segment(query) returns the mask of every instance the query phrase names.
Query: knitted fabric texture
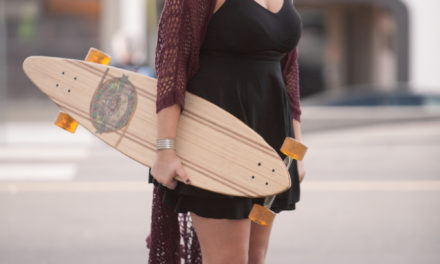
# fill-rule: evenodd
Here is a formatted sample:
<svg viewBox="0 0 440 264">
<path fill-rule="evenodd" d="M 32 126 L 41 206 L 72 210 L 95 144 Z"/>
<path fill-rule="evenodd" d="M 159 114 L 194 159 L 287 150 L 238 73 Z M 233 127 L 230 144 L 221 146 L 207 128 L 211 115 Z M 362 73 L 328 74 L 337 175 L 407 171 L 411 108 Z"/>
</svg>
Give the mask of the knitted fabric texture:
<svg viewBox="0 0 440 264">
<path fill-rule="evenodd" d="M 191 218 L 189 214 L 176 213 L 170 208 L 162 204 L 163 190 L 164 186 L 155 186 L 153 192 L 152 214 L 151 231 L 150 235 L 146 238 L 147 246 L 150 249 L 149 254 L 149 264 L 179 264 L 183 263 L 187 264 L 191 263 L 198 264 L 202 264 L 202 258 L 199 243 L 191 222 Z"/>
<path fill-rule="evenodd" d="M 214 11 L 216 0 L 166 0 L 159 19 L 155 63 L 157 83 L 156 113 L 170 105 L 178 104 L 183 111 L 187 81 L 197 72 L 199 66 L 199 51 L 205 35 L 209 21 Z M 149 264 L 170 263 L 202 263 L 202 258 L 199 243 L 191 222 L 190 213 L 176 213 L 170 208 L 162 204 L 163 191 L 161 186 L 155 186 L 153 194 L 151 232 L 146 240 L 149 250 Z M 283 77 L 286 85 L 292 117 L 299 121 L 301 113 L 299 101 L 299 81 L 297 57 L 298 51 L 297 46 L 280 60 Z"/>
</svg>

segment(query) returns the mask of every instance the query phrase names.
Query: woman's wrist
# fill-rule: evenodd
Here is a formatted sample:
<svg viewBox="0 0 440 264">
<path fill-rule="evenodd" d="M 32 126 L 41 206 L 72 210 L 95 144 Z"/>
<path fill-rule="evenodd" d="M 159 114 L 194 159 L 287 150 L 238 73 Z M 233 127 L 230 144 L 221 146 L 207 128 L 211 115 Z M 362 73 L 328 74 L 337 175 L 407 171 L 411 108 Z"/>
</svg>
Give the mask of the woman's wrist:
<svg viewBox="0 0 440 264">
<path fill-rule="evenodd" d="M 156 146 L 157 150 L 171 149 L 175 150 L 176 149 L 176 145 L 175 140 L 174 138 L 170 138 L 166 137 L 168 138 L 158 138 L 156 141 Z"/>
<path fill-rule="evenodd" d="M 172 156 L 176 155 L 176 151 L 173 149 L 160 149 L 162 150 L 157 150 L 157 152 L 156 152 L 158 156 L 167 156 L 174 155 Z"/>
<path fill-rule="evenodd" d="M 156 142 L 157 144 L 156 149 L 157 147 L 157 152 L 158 156 L 162 157 L 167 156 L 174 156 L 176 155 L 175 142 L 175 138 L 168 137 L 164 137 L 162 138 L 158 138 Z"/>
</svg>

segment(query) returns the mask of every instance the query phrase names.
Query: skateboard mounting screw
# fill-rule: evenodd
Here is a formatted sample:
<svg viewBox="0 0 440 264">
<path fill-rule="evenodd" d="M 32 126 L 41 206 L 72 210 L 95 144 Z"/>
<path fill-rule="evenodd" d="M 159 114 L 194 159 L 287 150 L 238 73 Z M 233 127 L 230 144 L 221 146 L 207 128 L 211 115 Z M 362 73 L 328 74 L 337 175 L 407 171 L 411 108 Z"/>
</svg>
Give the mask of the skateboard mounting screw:
<svg viewBox="0 0 440 264">
<path fill-rule="evenodd" d="M 275 169 L 272 169 L 272 172 L 275 172 Z"/>
<path fill-rule="evenodd" d="M 250 177 L 253 179 L 255 179 L 255 176 Z"/>
<path fill-rule="evenodd" d="M 66 73 L 63 71 L 62 74 L 63 75 Z"/>
<path fill-rule="evenodd" d="M 57 82 L 56 87 L 59 87 L 59 84 Z"/>
<path fill-rule="evenodd" d="M 259 161 L 258 166 L 261 166 L 261 162 L 260 163 Z"/>
<path fill-rule="evenodd" d="M 72 90 L 68 89 L 68 93 L 70 93 L 70 91 Z"/>
<path fill-rule="evenodd" d="M 74 80 L 77 80 L 77 77 L 74 77 Z"/>
<path fill-rule="evenodd" d="M 268 183 L 267 181 L 265 184 L 266 186 L 270 184 Z"/>
</svg>

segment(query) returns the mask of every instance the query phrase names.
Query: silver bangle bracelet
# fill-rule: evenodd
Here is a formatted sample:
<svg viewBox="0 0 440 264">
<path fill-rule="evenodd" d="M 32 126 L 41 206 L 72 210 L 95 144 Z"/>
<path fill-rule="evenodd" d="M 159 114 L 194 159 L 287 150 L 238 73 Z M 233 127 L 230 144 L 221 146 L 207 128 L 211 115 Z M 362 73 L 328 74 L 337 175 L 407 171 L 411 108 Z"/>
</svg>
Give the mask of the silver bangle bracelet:
<svg viewBox="0 0 440 264">
<path fill-rule="evenodd" d="M 175 140 L 170 138 L 160 138 L 162 139 L 157 139 L 157 150 L 164 149 L 176 149 L 175 146 Z"/>
</svg>

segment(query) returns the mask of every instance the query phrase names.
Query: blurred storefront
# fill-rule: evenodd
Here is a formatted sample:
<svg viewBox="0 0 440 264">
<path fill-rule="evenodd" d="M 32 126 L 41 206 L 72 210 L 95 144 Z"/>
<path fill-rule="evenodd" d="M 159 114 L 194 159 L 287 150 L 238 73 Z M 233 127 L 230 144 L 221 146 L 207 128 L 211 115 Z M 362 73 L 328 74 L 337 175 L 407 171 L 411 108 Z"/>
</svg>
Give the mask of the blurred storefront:
<svg viewBox="0 0 440 264">
<path fill-rule="evenodd" d="M 409 41 L 408 12 L 402 2 L 395 0 L 374 1 L 370 0 L 297 0 L 296 4 L 302 15 L 304 28 L 303 37 L 299 47 L 302 78 L 303 95 L 313 94 L 324 90 L 338 92 L 343 92 L 348 89 L 367 89 L 372 86 L 387 90 L 394 89 L 397 83 L 406 83 L 409 79 L 409 52 L 408 45 Z"/>
<path fill-rule="evenodd" d="M 440 52 L 436 49 L 440 44 L 440 35 L 435 32 L 440 24 L 440 17 L 434 12 L 440 8 L 439 0 L 294 0 L 295 4 L 301 15 L 303 22 L 303 33 L 299 46 L 300 52 L 299 59 L 302 98 L 323 92 L 344 92 L 359 89 L 377 89 L 387 91 L 399 89 L 430 90 L 440 92 L 440 76 L 436 72 L 440 62 Z M 45 97 L 26 78 L 21 69 L 21 64 L 25 57 L 34 54 L 75 58 L 82 59 L 91 45 L 112 54 L 114 64 L 121 65 L 127 64 L 144 65 L 154 69 L 154 55 L 157 31 L 157 23 L 165 0 L 0 0 L 0 53 L 8 54 L 0 59 L 1 97 L 11 99 L 40 99 Z"/>
<path fill-rule="evenodd" d="M 302 93 L 303 97 L 312 94 L 323 92 L 341 94 L 354 91 L 367 92 L 389 92 L 440 93 L 440 77 L 437 73 L 440 63 L 440 52 L 437 48 L 440 44 L 440 35 L 435 31 L 440 25 L 440 18 L 436 12 L 440 7 L 440 1 L 434 0 L 295 0 L 296 5 L 303 19 L 304 27 L 303 37 L 299 45 L 300 51 L 299 59 L 300 65 Z"/>
<path fill-rule="evenodd" d="M 20 101 L 45 99 L 45 97 L 25 76 L 22 70 L 22 63 L 27 56 L 36 55 L 65 57 L 79 59 L 83 59 L 90 47 L 99 48 L 112 55 L 112 63 L 118 65 L 126 65 L 130 64 L 143 65 L 147 64 L 147 52 L 155 48 L 147 49 L 147 31 L 146 14 L 147 2 L 143 0 L 74 0 L 18 0 L 10 1 L 0 0 L 2 7 L 0 11 L 0 39 L 0 54 L 2 50 L 6 56 L 0 59 L 0 68 L 2 72 L 1 91 L 0 96 L 3 101 Z M 153 37 L 149 37 L 149 43 L 154 42 Z M 150 19 L 157 20 L 153 14 Z M 147 1 L 151 3 L 155 6 L 154 1 Z"/>
<path fill-rule="evenodd" d="M 3 14 L 5 23 L 6 47 L 6 70 L 7 80 L 1 89 L 5 89 L 4 95 L 10 100 L 39 99 L 46 97 L 24 76 L 22 69 L 22 63 L 27 56 L 34 55 L 61 56 L 59 57 L 83 58 L 87 52 L 89 46 L 99 46 L 99 17 L 101 6 L 99 0 L 78 0 L 74 1 L 64 0 L 15 0 L 3 2 Z"/>
</svg>

